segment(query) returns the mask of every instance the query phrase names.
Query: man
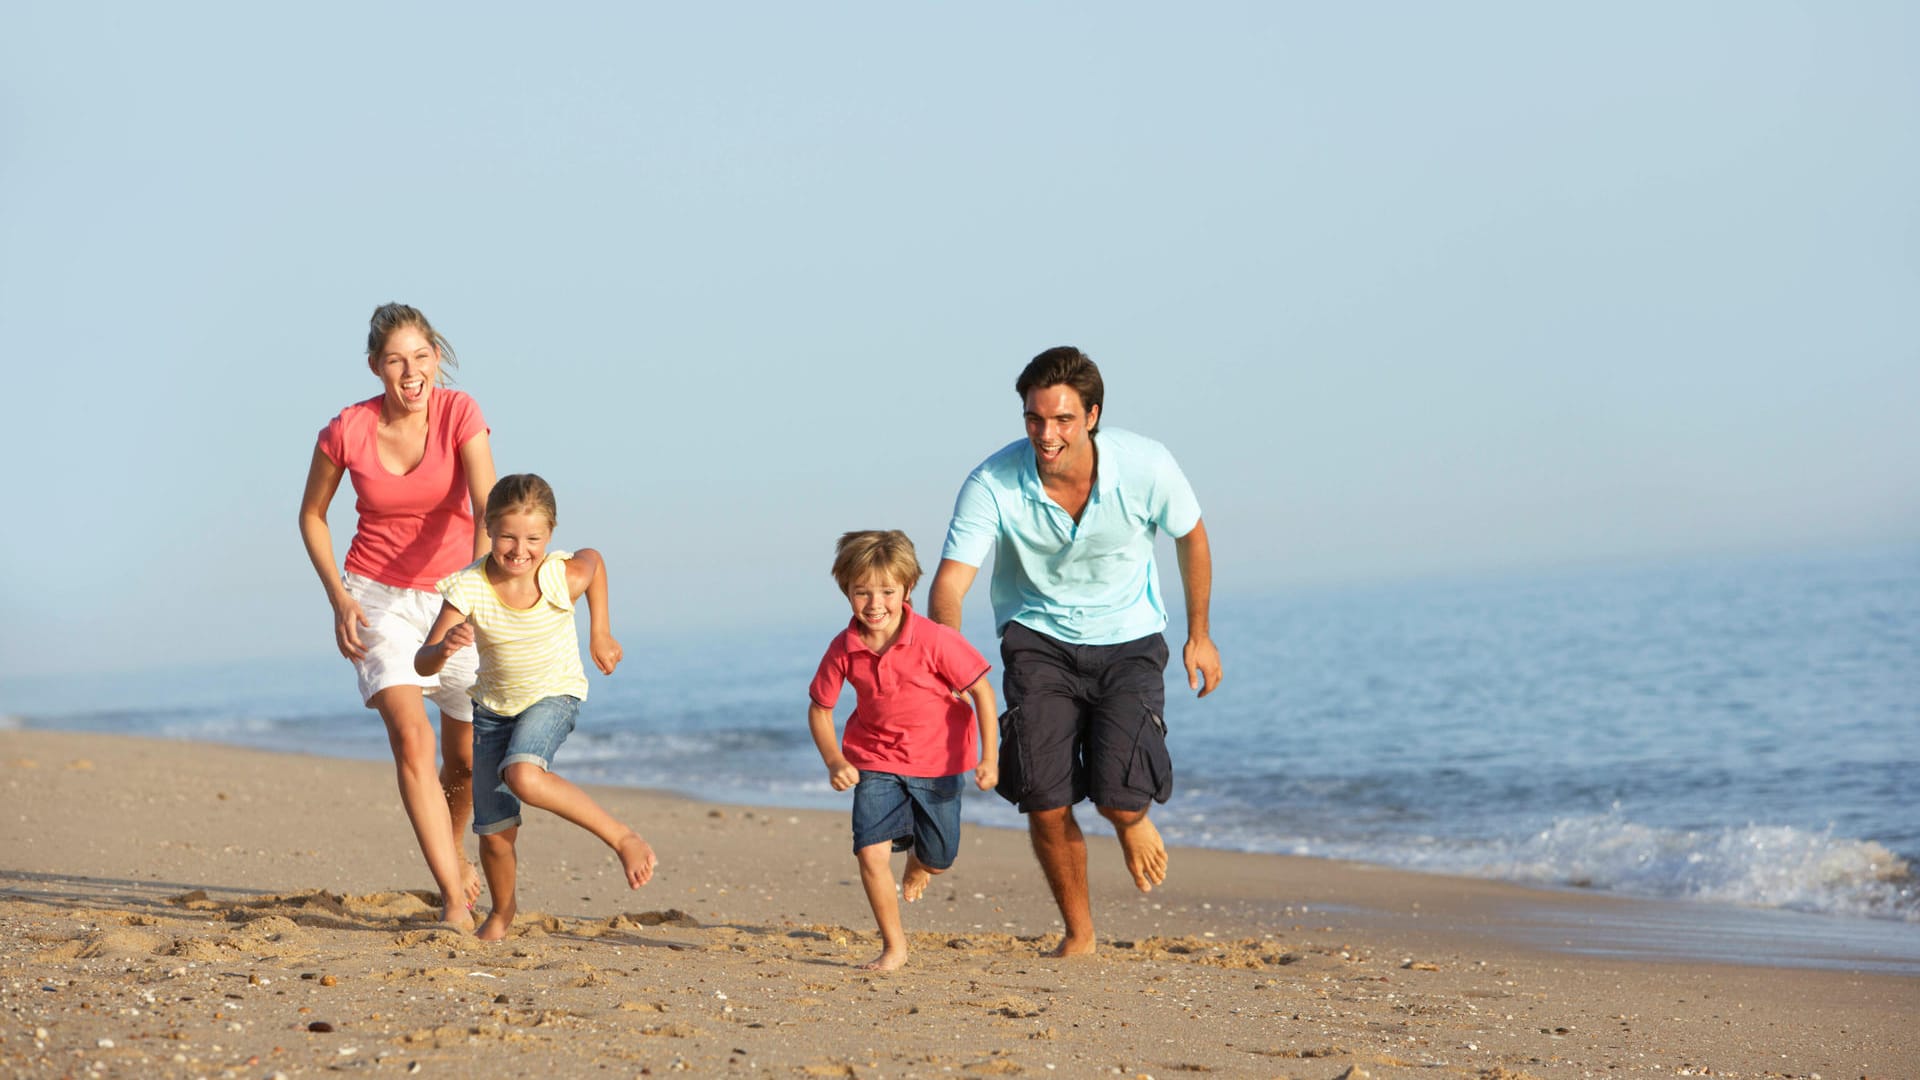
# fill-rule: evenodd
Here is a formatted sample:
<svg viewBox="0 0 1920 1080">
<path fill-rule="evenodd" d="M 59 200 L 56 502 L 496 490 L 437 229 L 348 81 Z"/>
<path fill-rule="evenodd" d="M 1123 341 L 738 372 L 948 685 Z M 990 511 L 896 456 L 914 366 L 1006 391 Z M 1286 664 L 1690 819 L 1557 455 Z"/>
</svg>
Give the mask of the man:
<svg viewBox="0 0 1920 1080">
<path fill-rule="evenodd" d="M 1190 686 L 1203 697 L 1217 688 L 1223 672 L 1209 632 L 1211 556 L 1197 501 L 1170 453 L 1157 442 L 1120 430 L 1099 431 L 1104 389 L 1098 367 L 1075 347 L 1057 347 L 1035 357 L 1015 383 L 1024 408 L 1027 437 L 994 453 L 968 476 L 960 491 L 928 603 L 933 620 L 959 629 L 964 598 L 987 555 L 994 555 L 990 594 L 1004 664 L 999 791 L 1028 816 L 1031 842 L 1064 920 L 1065 934 L 1054 956 L 1088 954 L 1096 949 L 1086 874 L 1086 845 L 1072 808 L 1087 797 L 1116 830 L 1130 874 L 1143 892 L 1164 881 L 1169 858 L 1149 814 L 1150 801 L 1166 802 L 1173 787 L 1163 718 L 1166 616 L 1153 556 L 1154 538 L 1161 529 L 1175 537 L 1189 632 L 1182 656 Z"/>
</svg>

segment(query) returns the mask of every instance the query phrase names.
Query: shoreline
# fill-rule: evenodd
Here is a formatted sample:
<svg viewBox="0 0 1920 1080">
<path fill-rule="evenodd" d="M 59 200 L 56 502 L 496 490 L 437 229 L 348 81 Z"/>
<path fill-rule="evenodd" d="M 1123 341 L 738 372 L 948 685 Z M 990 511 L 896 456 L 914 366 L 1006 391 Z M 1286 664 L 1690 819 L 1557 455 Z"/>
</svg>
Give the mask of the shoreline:
<svg viewBox="0 0 1920 1080">
<path fill-rule="evenodd" d="M 1648 960 L 1692 961 L 1920 975 L 1920 922 L 1841 913 L 1817 912 L 1713 900 L 1698 900 L 1416 868 L 1338 856 L 1270 852 L 1170 843 L 1177 850 L 1256 859 L 1277 858 L 1448 881 L 1479 882 L 1517 890 L 1504 898 L 1506 930 L 1522 941 L 1557 951 Z M 0 740 L 17 731 L 127 739 L 385 766 L 386 755 L 334 755 L 275 746 L 117 732 L 107 733 L 21 723 L 0 727 Z M 766 813 L 844 815 L 844 809 L 754 799 L 749 792 L 727 791 L 711 797 L 673 789 L 589 780 L 574 772 L 570 777 L 591 790 L 629 792 Z M 1023 836 L 1025 831 L 1010 822 L 968 820 L 964 827 Z M 1089 811 L 1080 815 L 1087 836 L 1112 839 L 1112 828 Z M 1569 898 L 1600 904 L 1575 919 L 1559 901 Z"/>
<path fill-rule="evenodd" d="M 648 838 L 662 858 L 654 883 L 630 894 L 606 850 L 584 833 L 535 811 L 522 831 L 521 915 L 512 938 L 493 946 L 435 926 L 417 892 L 431 887 L 399 807 L 389 764 L 126 736 L 19 729 L 0 731 L 0 915 L 11 1016 L 0 1053 L 12 1076 L 65 1076 L 107 1061 L 155 1075 L 198 1075 L 252 1058 L 261 1075 L 409 1061 L 488 1078 L 547 1068 L 565 1076 L 611 1054 L 640 1069 L 827 1075 L 1177 1071 L 1331 1077 L 1354 1065 L 1373 1075 L 1580 1076 L 1601 1068 L 1739 1076 L 1899 1076 L 1920 1060 L 1920 975 L 1806 964 L 1806 957 L 1767 954 L 1776 911 L 1726 937 L 1725 962 L 1632 952 L 1619 943 L 1701 933 L 1682 905 L 1290 856 L 1175 848 L 1168 885 L 1145 896 L 1132 889 L 1111 839 L 1090 835 L 1090 875 L 1102 948 L 1092 959 L 1044 959 L 1059 920 L 1020 834 L 969 827 L 958 864 L 903 913 L 914 951 L 904 971 L 881 976 L 853 969 L 878 949 L 840 812 L 725 805 L 639 789 L 594 787 L 595 797 Z"/>
</svg>

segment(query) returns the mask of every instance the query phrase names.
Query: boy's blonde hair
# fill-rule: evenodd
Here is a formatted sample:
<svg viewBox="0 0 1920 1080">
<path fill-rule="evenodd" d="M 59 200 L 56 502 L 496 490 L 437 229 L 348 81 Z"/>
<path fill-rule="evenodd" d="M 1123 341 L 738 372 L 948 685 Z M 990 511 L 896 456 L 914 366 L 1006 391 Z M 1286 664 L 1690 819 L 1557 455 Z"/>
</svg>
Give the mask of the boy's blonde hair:
<svg viewBox="0 0 1920 1080">
<path fill-rule="evenodd" d="M 921 574 L 913 545 L 905 533 L 899 530 L 863 530 L 844 533 L 837 542 L 832 574 L 842 592 L 847 592 L 859 581 L 877 572 L 899 583 L 906 592 L 911 593 Z"/>
<path fill-rule="evenodd" d="M 536 474 L 513 474 L 500 478 L 489 493 L 486 506 L 485 519 L 489 533 L 499 518 L 509 513 L 536 512 L 543 514 L 548 518 L 550 529 L 557 526 L 557 503 L 551 486 Z"/>
</svg>

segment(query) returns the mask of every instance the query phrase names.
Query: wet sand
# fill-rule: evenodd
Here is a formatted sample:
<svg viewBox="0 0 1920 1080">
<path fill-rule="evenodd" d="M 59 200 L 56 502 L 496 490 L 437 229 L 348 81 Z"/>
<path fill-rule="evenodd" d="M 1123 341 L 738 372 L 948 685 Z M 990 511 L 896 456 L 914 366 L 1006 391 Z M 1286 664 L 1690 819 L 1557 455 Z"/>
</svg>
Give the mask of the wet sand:
<svg viewBox="0 0 1920 1080">
<path fill-rule="evenodd" d="M 650 840 L 662 860 L 652 884 L 629 892 L 610 853 L 584 832 L 534 810 L 522 832 L 520 917 L 506 942 L 486 943 L 444 927 L 386 765 L 119 736 L 4 730 L 0 755 L 0 1076 L 287 1077 L 325 1073 L 466 1076 L 987 1076 L 1514 1077 L 1661 1076 L 1877 1078 L 1920 1076 L 1920 975 L 1843 935 L 1829 950 L 1768 952 L 1766 922 L 1738 924 L 1724 951 L 1751 964 L 1685 960 L 1633 945 L 1656 932 L 1712 938 L 1722 921 L 1697 909 L 1296 858 L 1175 849 L 1168 883 L 1147 896 L 1134 891 L 1112 839 L 1089 837 L 1100 950 L 1093 958 L 1047 959 L 1059 922 L 1021 833 L 970 828 L 957 866 L 903 912 L 913 951 L 904 970 L 881 975 L 856 968 L 880 951 L 841 813 L 727 806 L 637 790 L 594 788 L 596 797 Z"/>
</svg>

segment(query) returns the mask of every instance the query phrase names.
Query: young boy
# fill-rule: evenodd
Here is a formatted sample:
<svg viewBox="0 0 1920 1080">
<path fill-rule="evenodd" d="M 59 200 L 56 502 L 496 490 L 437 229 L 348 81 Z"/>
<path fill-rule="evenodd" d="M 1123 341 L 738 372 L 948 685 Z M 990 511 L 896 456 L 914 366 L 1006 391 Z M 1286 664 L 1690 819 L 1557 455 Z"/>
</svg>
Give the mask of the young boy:
<svg viewBox="0 0 1920 1080">
<path fill-rule="evenodd" d="M 830 643 L 810 687 L 809 725 L 835 791 L 853 788 L 853 843 L 865 889 L 883 940 L 883 951 L 862 969 L 886 971 L 903 966 L 909 952 L 890 873 L 891 852 L 909 851 L 899 890 L 909 903 L 920 899 L 931 877 L 950 868 L 958 851 L 962 778 L 971 769 L 979 790 L 991 790 L 997 783 L 998 717 L 986 661 L 959 633 L 914 613 L 909 597 L 921 574 L 911 541 L 899 530 L 846 532 L 838 541 L 832 573 L 853 608 L 850 626 Z M 857 704 L 847 723 L 842 744 L 835 743 L 834 708 L 844 681 L 853 682 Z M 957 698 L 963 693 L 972 699 L 972 709 Z"/>
</svg>

